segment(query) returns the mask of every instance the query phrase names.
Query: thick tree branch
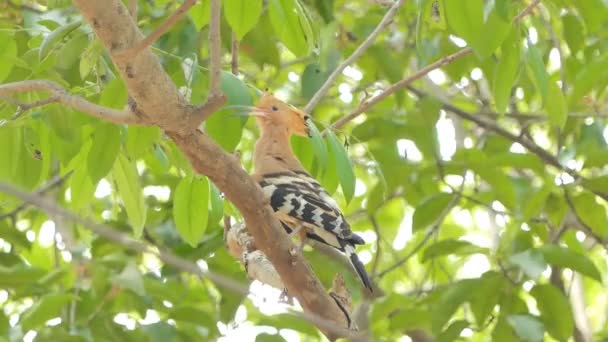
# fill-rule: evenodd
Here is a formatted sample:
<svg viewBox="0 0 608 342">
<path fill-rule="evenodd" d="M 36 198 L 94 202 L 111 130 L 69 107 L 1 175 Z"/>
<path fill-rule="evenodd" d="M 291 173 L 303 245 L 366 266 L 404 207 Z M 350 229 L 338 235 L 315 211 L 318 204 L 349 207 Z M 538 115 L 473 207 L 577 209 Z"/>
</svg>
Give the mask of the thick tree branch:
<svg viewBox="0 0 608 342">
<path fill-rule="evenodd" d="M 340 76 L 344 69 L 356 60 L 373 44 L 380 33 L 386 29 L 400 8 L 404 5 L 407 0 L 396 0 L 391 7 L 386 13 L 380 22 L 367 38 L 363 42 L 352 54 L 333 71 L 325 82 L 313 96 L 304 108 L 304 111 L 310 113 L 326 94 L 336 79 Z"/>
<path fill-rule="evenodd" d="M 127 60 L 116 58 L 115 54 L 134 45 L 142 36 L 126 9 L 120 0 L 97 1 L 93 0 L 74 0 L 75 5 L 90 24 L 104 46 L 108 48 L 111 57 L 124 80 L 130 94 L 140 110 L 150 117 L 152 122 L 164 129 L 168 136 L 172 138 L 188 158 L 196 171 L 209 177 L 225 195 L 240 211 L 251 234 L 255 239 L 257 246 L 273 264 L 290 294 L 297 298 L 307 315 L 315 315 L 328 324 L 344 332 L 348 325 L 340 308 L 326 292 L 303 257 L 298 253 L 274 215 L 261 190 L 235 159 L 224 151 L 207 136 L 192 126 L 192 108 L 178 91 L 156 57 L 149 49 L 144 49 L 135 58 Z M 334 329 L 328 329 L 323 325 L 317 325 L 330 340 L 342 336 Z"/>
<path fill-rule="evenodd" d="M 209 63 L 210 83 L 209 92 L 210 96 L 216 96 L 221 94 L 220 86 L 221 66 L 221 43 L 220 28 L 221 6 L 220 0 L 209 0 L 211 3 L 209 31 Z"/>
<path fill-rule="evenodd" d="M 178 21 L 179 21 L 196 2 L 196 0 L 185 0 L 183 4 L 165 21 L 159 26 L 149 35 L 133 46 L 116 54 L 116 57 L 123 58 L 133 58 L 143 50 L 149 47 L 172 27 Z M 131 0 L 128 5 L 129 12 L 135 22 L 137 21 L 137 1 Z"/>
<path fill-rule="evenodd" d="M 51 103 L 59 103 L 107 121 L 118 124 L 146 124 L 143 118 L 136 115 L 127 109 L 121 111 L 97 105 L 90 102 L 80 96 L 71 94 L 63 87 L 57 83 L 49 80 L 27 80 L 10 83 L 0 84 L 0 96 L 6 96 L 18 93 L 38 91 L 44 91 L 51 95 L 47 98 L 31 103 L 24 103 L 9 101 L 17 104 L 20 108 L 20 112 L 28 110 L 32 108 Z"/>
</svg>

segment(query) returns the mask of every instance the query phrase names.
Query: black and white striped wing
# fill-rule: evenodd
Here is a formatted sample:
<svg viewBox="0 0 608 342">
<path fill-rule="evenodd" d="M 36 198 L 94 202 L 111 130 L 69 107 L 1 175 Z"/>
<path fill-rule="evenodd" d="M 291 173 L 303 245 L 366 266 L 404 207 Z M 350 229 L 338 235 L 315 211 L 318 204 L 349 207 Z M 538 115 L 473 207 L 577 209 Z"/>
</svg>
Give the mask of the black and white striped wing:
<svg viewBox="0 0 608 342">
<path fill-rule="evenodd" d="M 343 239 L 354 244 L 364 244 L 363 240 L 352 232 L 349 225 L 333 199 L 313 178 L 306 174 L 290 172 L 266 175 L 260 183 L 264 192 L 275 212 L 289 222 L 300 223 L 322 237 L 329 233 L 335 236 L 330 240 Z M 342 249 L 341 243 L 326 241 L 333 246 Z"/>
</svg>

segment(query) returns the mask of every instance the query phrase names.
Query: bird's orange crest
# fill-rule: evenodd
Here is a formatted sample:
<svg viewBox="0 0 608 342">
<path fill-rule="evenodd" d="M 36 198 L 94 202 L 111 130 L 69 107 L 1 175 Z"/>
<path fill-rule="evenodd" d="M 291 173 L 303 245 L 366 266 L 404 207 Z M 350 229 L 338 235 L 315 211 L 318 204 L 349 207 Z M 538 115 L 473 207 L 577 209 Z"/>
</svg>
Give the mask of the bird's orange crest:
<svg viewBox="0 0 608 342">
<path fill-rule="evenodd" d="M 258 120 L 258 123 L 263 129 L 270 126 L 277 126 L 286 127 L 289 131 L 289 133 L 304 136 L 311 136 L 307 122 L 309 116 L 301 110 L 278 99 L 271 92 L 264 92 L 258 102 L 251 114 L 256 116 Z"/>
</svg>

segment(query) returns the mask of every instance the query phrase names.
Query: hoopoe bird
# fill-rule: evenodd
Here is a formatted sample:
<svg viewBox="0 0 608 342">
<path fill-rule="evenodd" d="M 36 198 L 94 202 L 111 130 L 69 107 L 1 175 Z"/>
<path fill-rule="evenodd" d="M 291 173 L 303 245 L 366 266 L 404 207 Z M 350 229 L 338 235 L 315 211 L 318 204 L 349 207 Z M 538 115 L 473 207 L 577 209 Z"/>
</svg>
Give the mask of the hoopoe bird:
<svg viewBox="0 0 608 342">
<path fill-rule="evenodd" d="M 355 252 L 355 245 L 366 244 L 361 237 L 352 232 L 337 203 L 327 192 L 304 168 L 293 152 L 290 143 L 290 135 L 311 136 L 307 122 L 308 115 L 296 108 L 279 100 L 269 93 L 264 93 L 256 106 L 251 108 L 250 115 L 254 115 L 262 133 L 256 144 L 253 158 L 254 170 L 253 178 L 262 188 L 265 195 L 269 200 L 276 216 L 290 235 L 299 234 L 302 246 L 306 239 L 312 239 L 333 247 L 345 253 L 366 288 L 372 291 L 372 285 L 364 266 Z"/>
</svg>

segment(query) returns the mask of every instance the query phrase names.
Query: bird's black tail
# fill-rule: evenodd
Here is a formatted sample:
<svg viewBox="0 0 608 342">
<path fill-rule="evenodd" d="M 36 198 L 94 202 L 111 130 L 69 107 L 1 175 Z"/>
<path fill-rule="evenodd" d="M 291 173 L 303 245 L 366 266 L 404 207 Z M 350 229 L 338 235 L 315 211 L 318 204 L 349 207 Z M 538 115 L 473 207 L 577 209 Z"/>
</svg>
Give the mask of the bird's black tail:
<svg viewBox="0 0 608 342">
<path fill-rule="evenodd" d="M 363 264 L 358 257 L 355 251 L 354 245 L 347 244 L 344 248 L 345 254 L 346 254 L 357 273 L 364 286 L 371 292 L 373 292 L 371 281 Z"/>
</svg>

